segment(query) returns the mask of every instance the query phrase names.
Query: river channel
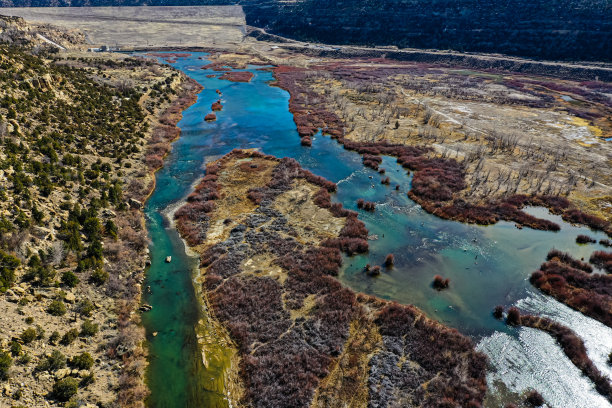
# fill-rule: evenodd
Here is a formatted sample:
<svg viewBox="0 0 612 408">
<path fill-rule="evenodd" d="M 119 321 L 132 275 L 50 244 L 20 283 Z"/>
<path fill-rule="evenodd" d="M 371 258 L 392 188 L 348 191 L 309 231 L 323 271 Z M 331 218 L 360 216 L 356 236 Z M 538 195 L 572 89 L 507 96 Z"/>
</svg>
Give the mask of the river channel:
<svg viewBox="0 0 612 408">
<path fill-rule="evenodd" d="M 543 261 L 552 247 L 587 259 L 600 245 L 576 245 L 577 234 L 587 234 L 598 239 L 604 238 L 603 234 L 570 225 L 541 208 L 530 208 L 529 213 L 553 220 L 562 226 L 560 232 L 549 232 L 515 228 L 513 223 L 501 222 L 493 226 L 474 226 L 440 219 L 427 213 L 406 196 L 412 178 L 390 157 L 384 157 L 382 166 L 391 180 L 391 186 L 381 185 L 379 173 L 363 166 L 357 153 L 345 150 L 335 141 L 320 134 L 314 137 L 312 147 L 302 147 L 288 105 L 289 93 L 271 85 L 272 73 L 257 67 L 248 67 L 255 77 L 247 84 L 217 79 L 220 73 L 201 68 L 208 63 L 205 53 L 192 53 L 191 57 L 179 58 L 172 65 L 205 86 L 196 103 L 185 111 L 179 124 L 181 135 L 158 174 L 156 188 L 146 205 L 152 264 L 146 277 L 152 293 L 145 294 L 145 301 L 153 306 L 153 310 L 143 315 L 150 355 L 147 380 L 152 392 L 149 402 L 150 407 L 229 407 L 224 390 L 224 375 L 230 356 L 222 342 L 215 343 L 214 329 L 207 324 L 207 316 L 194 289 L 193 281 L 198 261 L 188 254 L 168 215 L 190 192 L 195 183 L 203 176 L 205 165 L 236 148 L 256 148 L 267 154 L 294 158 L 305 168 L 338 184 L 338 190 L 333 199 L 356 211 L 356 199 L 361 198 L 378 203 L 374 213 L 359 213 L 371 234 L 369 254 L 345 259 L 339 280 L 355 290 L 419 307 L 431 317 L 472 337 L 480 349 L 490 356 L 492 370 L 489 375 L 490 395 L 486 406 L 497 407 L 503 402 L 516 400 L 517 394 L 530 387 L 536 387 L 553 407 L 610 407 L 606 401 L 570 362 L 550 336 L 532 329 L 509 328 L 491 316 L 494 305 L 517 305 L 523 310 L 550 317 L 572 328 L 584 339 L 590 356 L 602 372 L 612 374 L 605 360 L 612 342 L 612 330 L 539 293 L 528 283 L 528 277 Z M 388 253 L 395 254 L 395 268 L 374 279 L 361 271 L 366 263 L 380 264 Z M 221 91 L 223 108 L 215 122 L 205 122 L 204 117 L 218 98 L 217 89 Z M 451 289 L 437 293 L 430 285 L 435 273 L 451 279 Z M 204 360 L 196 340 L 198 335 L 209 339 Z M 164 263 L 165 256 L 172 256 L 172 263 Z M 400 184 L 399 192 L 392 187 Z"/>
</svg>

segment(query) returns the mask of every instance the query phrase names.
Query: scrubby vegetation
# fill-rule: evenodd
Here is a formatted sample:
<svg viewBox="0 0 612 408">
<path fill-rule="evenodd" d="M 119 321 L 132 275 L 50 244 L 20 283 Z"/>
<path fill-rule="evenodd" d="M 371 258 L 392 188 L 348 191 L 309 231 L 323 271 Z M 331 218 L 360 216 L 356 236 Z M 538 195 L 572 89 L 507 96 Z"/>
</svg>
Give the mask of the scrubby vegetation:
<svg viewBox="0 0 612 408">
<path fill-rule="evenodd" d="M 69 401 L 72 397 L 76 395 L 78 390 L 78 382 L 75 378 L 71 377 L 66 377 L 68 378 L 61 379 L 55 382 L 51 395 L 52 397 L 61 402 Z"/>
<path fill-rule="evenodd" d="M 606 271 L 607 273 L 612 274 L 612 253 L 603 251 L 595 251 L 589 259 L 590 263 Z"/>
<path fill-rule="evenodd" d="M 508 311 L 506 319 L 506 323 L 513 326 L 520 324 L 520 311 L 515 307 L 511 307 Z"/>
<path fill-rule="evenodd" d="M 11 358 L 10 354 L 3 351 L 0 351 L 0 381 L 3 381 L 9 378 L 9 370 L 13 362 L 12 358 Z"/>
<path fill-rule="evenodd" d="M 358 199 L 357 202 L 357 208 L 362 209 L 366 211 L 373 212 L 375 209 L 376 205 L 375 203 L 370 201 L 366 201 L 362 199 Z"/>
<path fill-rule="evenodd" d="M 330 97 L 328 91 L 322 94 L 314 91 L 312 87 L 319 80 L 333 78 L 340 81 L 347 81 L 347 88 L 369 88 L 361 82 L 365 79 L 382 81 L 402 72 L 400 68 L 396 71 L 375 67 L 367 72 L 358 72 L 347 66 L 330 64 L 316 67 L 317 75 L 310 69 L 282 66 L 275 68 L 274 73 L 278 86 L 290 92 L 290 108 L 300 137 L 309 140 L 320 129 L 343 145 L 347 149 L 361 153 L 364 166 L 378 170 L 383 155 L 393 156 L 405 168 L 414 172 L 409 196 L 427 211 L 440 217 L 468 223 L 493 224 L 501 220 L 514 222 L 518 225 L 542 230 L 559 231 L 559 224 L 532 216 L 522 210 L 527 206 L 543 206 L 557 214 L 561 214 L 563 219 L 572 223 L 582 224 L 612 234 L 612 228 L 609 221 L 586 213 L 572 205 L 569 200 L 561 196 L 561 189 L 553 191 L 551 181 L 547 190 L 542 189 L 543 179 L 539 180 L 536 188 L 529 194 L 516 194 L 521 180 L 527 173 L 521 172 L 510 184 L 505 193 L 495 196 L 487 193 L 484 198 L 477 199 L 470 196 L 467 182 L 467 167 L 475 160 L 480 160 L 477 169 L 481 166 L 483 158 L 467 156 L 462 161 L 435 153 L 430 146 L 413 146 L 393 144 L 383 140 L 367 142 L 350 140 L 345 134 L 355 126 L 344 123 L 337 114 L 318 104 L 315 110 L 311 105 L 310 100 Z M 490 146 L 492 152 L 515 149 L 515 142 L 507 140 Z M 474 183 L 485 183 L 489 176 L 481 176 L 470 171 Z M 378 103 L 385 105 L 392 96 L 384 96 Z M 499 172 L 497 187 L 498 191 L 504 180 Z M 400 115 L 400 108 L 392 110 L 391 115 Z M 503 176 L 508 183 L 511 173 Z"/>
<path fill-rule="evenodd" d="M 241 358 L 239 373 L 244 383 L 245 394 L 241 403 L 264 407 L 291 406 L 308 406 L 317 388 L 329 373 L 331 364 L 344 353 L 344 345 L 350 338 L 349 325 L 361 319 L 372 319 L 385 340 L 380 344 L 381 350 L 369 363 L 370 387 L 377 387 L 386 378 L 402 378 L 371 395 L 372 403 L 379 398 L 390 401 L 408 397 L 397 393 L 415 393 L 414 400 L 420 404 L 438 406 L 443 404 L 480 406 L 485 392 L 485 357 L 473 351 L 473 345 L 463 336 L 428 319 L 416 309 L 366 297 L 360 298 L 339 283 L 335 278 L 342 262 L 341 251 L 349 254 L 367 251 L 367 230 L 355 213 L 331 202 L 329 192 L 335 190 L 335 185 L 302 170 L 294 160 L 275 158 L 251 151 L 234 151 L 207 167 L 207 175 L 183 208 L 177 212 L 177 221 L 183 235 L 201 250 L 201 267 L 205 277 L 204 288 L 215 316 L 225 327 L 238 347 Z M 304 244 L 294 228 L 300 215 L 283 211 L 277 200 L 305 182 L 311 184 L 313 193 L 308 198 L 315 205 L 326 210 L 328 220 L 339 219 L 344 224 L 333 237 L 319 230 L 316 244 Z M 409 359 L 417 363 L 403 366 L 421 368 L 396 374 L 390 360 Z M 210 239 L 207 235 L 209 225 L 223 225 L 225 238 Z M 254 273 L 245 273 L 246 262 L 256 269 Z M 411 340 L 398 347 L 394 344 L 408 336 Z M 227 215 L 228 202 L 238 211 Z M 396 322 L 398 313 L 411 322 Z M 439 338 L 439 345 L 422 339 Z M 259 256 L 268 259 L 265 264 L 257 264 Z M 366 317 L 366 310 L 375 311 L 375 316 Z M 428 393 L 420 386 L 429 381 Z M 247 198 L 239 192 L 247 187 Z M 239 165 L 236 160 L 251 159 Z M 212 201 L 211 207 L 199 205 Z M 444 354 L 433 350 L 448 350 Z M 342 382 L 354 381 L 349 377 Z"/>
<path fill-rule="evenodd" d="M 612 275 L 593 274 L 591 266 L 573 258 L 569 255 L 553 249 L 547 256 L 547 262 L 541 265 L 539 270 L 533 273 L 530 278 L 530 282 L 540 290 L 573 308 L 607 325 L 612 327 L 612 316 L 609 312 L 612 307 Z"/>
<path fill-rule="evenodd" d="M 446 279 L 439 275 L 435 275 L 433 280 L 432 285 L 435 289 L 439 291 L 448 288 L 450 283 L 450 281 L 447 277 Z"/>
<path fill-rule="evenodd" d="M 493 315 L 496 319 L 501 320 L 503 317 L 503 313 L 504 309 L 503 306 L 499 305 L 495 307 L 493 311 Z"/>
<path fill-rule="evenodd" d="M 545 401 L 543 397 L 535 390 L 532 390 L 527 393 L 525 400 L 527 403 L 534 407 L 539 407 L 543 405 Z"/>
<path fill-rule="evenodd" d="M 71 355 L 73 346 L 82 349 L 91 360 L 74 359 L 74 366 L 82 370 L 94 369 L 122 390 L 119 394 L 89 387 L 95 380 L 93 374 L 76 380 L 78 390 L 72 387 L 74 381 L 59 379 L 56 390 L 46 389 L 47 396 L 64 402 L 73 389 L 84 402 L 105 405 L 115 400 L 125 407 L 140 406 L 147 393 L 143 383 L 144 353 L 141 347 L 144 337 L 135 308 L 139 301 L 147 241 L 141 204 L 152 187 L 149 170 L 158 167 L 170 141 L 178 135 L 175 125 L 183 108 L 190 103 L 199 88 L 175 71 L 141 59 L 122 56 L 103 58 L 94 55 L 86 57 L 39 51 L 36 55 L 27 49 L 0 45 L 0 288 L 2 305 L 7 315 L 6 325 L 17 332 L 22 349 L 11 348 L 20 367 L 15 381 L 24 383 L 22 400 L 35 405 L 45 405 L 43 395 L 28 386 L 31 372 L 55 370 L 55 364 L 44 355 L 43 342 L 57 348 L 54 352 Z M 0 396 L 0 405 L 9 404 L 11 395 Z M 53 333 L 45 335 L 43 327 L 53 327 Z M 36 317 L 23 320 L 24 311 Z M 120 364 L 122 370 L 114 370 L 115 363 Z"/>
<path fill-rule="evenodd" d="M 581 234 L 576 237 L 576 243 L 581 244 L 583 244 L 596 243 L 597 241 L 591 237 L 586 235 Z"/>
<path fill-rule="evenodd" d="M 611 241 L 607 239 L 603 239 L 599 241 L 599 245 L 600 244 L 606 247 L 612 247 L 612 241 Z"/>
<path fill-rule="evenodd" d="M 0 291 L 5 291 L 13 285 L 15 281 L 15 270 L 19 267 L 21 263 L 19 259 L 12 255 L 0 250 Z M 4 217 L 3 219 L 8 225 L 8 222 Z"/>
<path fill-rule="evenodd" d="M 395 263 L 395 259 L 393 254 L 388 254 L 385 258 L 384 265 L 387 267 L 392 267 Z"/>
</svg>

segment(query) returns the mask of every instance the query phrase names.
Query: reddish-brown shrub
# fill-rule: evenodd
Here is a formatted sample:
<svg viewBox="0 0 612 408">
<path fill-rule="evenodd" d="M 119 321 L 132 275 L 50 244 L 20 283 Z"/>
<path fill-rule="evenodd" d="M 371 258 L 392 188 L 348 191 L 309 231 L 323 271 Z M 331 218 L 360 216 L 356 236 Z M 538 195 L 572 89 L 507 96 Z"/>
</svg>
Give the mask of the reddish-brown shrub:
<svg viewBox="0 0 612 408">
<path fill-rule="evenodd" d="M 583 212 L 578 209 L 574 208 L 575 209 L 569 209 L 563 212 L 562 217 L 565 221 L 576 224 L 581 224 L 589 226 L 591 228 L 598 230 L 606 231 L 610 224 L 610 222 L 595 216 L 587 214 Z"/>
<path fill-rule="evenodd" d="M 372 276 L 376 276 L 380 275 L 381 271 L 381 267 L 377 265 L 373 267 L 372 267 L 369 274 Z"/>
<path fill-rule="evenodd" d="M 534 407 L 539 407 L 543 405 L 544 404 L 544 400 L 542 396 L 535 390 L 530 390 L 526 396 L 526 402 Z"/>
<path fill-rule="evenodd" d="M 561 251 L 554 249 L 549 251 L 546 258 L 548 261 L 552 260 L 556 260 L 561 263 L 568 265 L 573 268 L 581 270 L 585 272 L 590 273 L 593 271 L 592 267 L 587 263 L 582 262 L 573 258 L 570 254 L 561 252 Z"/>
<path fill-rule="evenodd" d="M 432 284 L 435 289 L 439 291 L 443 289 L 445 289 L 449 287 L 450 280 L 448 278 L 444 279 L 443 277 L 439 275 L 435 275 Z"/>
<path fill-rule="evenodd" d="M 521 321 L 521 315 L 519 311 L 516 307 L 511 307 L 508 311 L 506 319 L 506 323 L 510 325 L 519 325 Z"/>
<path fill-rule="evenodd" d="M 379 169 L 379 166 L 382 161 L 382 157 L 375 155 L 365 153 L 367 154 L 363 154 L 362 161 L 365 166 L 377 170 Z"/>
<path fill-rule="evenodd" d="M 452 377 L 457 374 L 450 374 L 455 370 L 461 359 L 460 355 L 473 347 L 471 341 L 463 336 L 455 330 L 447 328 L 434 321 L 424 318 L 421 312 L 412 306 L 405 306 L 392 302 L 386 302 L 377 314 L 375 322 L 383 336 L 390 336 L 403 339 L 404 348 L 410 355 L 411 360 L 416 362 L 429 375 L 448 375 Z M 486 357 L 478 353 L 470 355 L 468 365 L 469 371 L 466 375 L 466 381 L 462 384 L 453 380 L 440 383 L 433 381 L 429 383 L 428 392 L 429 396 L 423 406 L 441 407 L 450 406 L 468 406 L 475 401 L 481 401 L 487 387 L 474 387 L 480 377 L 486 370 Z M 423 378 L 413 386 L 418 387 Z"/>
<path fill-rule="evenodd" d="M 392 254 L 388 254 L 385 258 L 384 264 L 386 267 L 390 267 L 394 265 L 394 255 Z"/>
<path fill-rule="evenodd" d="M 318 186 L 326 188 L 330 192 L 334 192 L 337 190 L 337 186 L 335 183 L 328 180 L 320 176 L 315 175 L 311 172 L 307 170 L 299 168 L 299 164 L 295 160 L 291 159 L 286 160 L 293 160 L 299 169 L 298 173 L 298 177 L 304 178 L 309 182 Z"/>
<path fill-rule="evenodd" d="M 326 189 L 322 187 L 313 195 L 313 200 L 316 205 L 322 208 L 330 208 L 332 205 L 331 201 L 331 197 L 327 189 Z"/>
<path fill-rule="evenodd" d="M 225 73 L 219 77 L 219 79 L 224 80 L 226 80 L 234 82 L 250 82 L 254 75 L 252 72 L 246 71 L 231 71 Z"/>
<path fill-rule="evenodd" d="M 499 305 L 495 307 L 493 311 L 493 316 L 497 319 L 499 320 L 503 318 L 503 313 L 504 309 L 503 306 Z"/>
<path fill-rule="evenodd" d="M 550 261 L 543 264 L 540 269 L 532 274 L 529 282 L 545 293 L 553 296 L 558 300 L 579 311 L 612 327 L 612 315 L 608 312 L 612 306 L 612 275 L 589 274 L 582 270 L 574 268 L 567 263 L 560 262 L 558 257 L 553 257 Z"/>
<path fill-rule="evenodd" d="M 213 111 L 221 111 L 223 107 L 220 100 L 219 100 L 215 102 L 211 105 L 212 112 Z"/>
<path fill-rule="evenodd" d="M 368 201 L 364 201 L 363 204 L 362 209 L 366 210 L 364 211 L 368 211 L 372 212 L 375 211 L 376 204 L 373 202 Z M 358 204 L 359 206 L 359 201 Z"/>
<path fill-rule="evenodd" d="M 603 251 L 595 251 L 591 256 L 589 260 L 590 263 L 604 270 L 608 273 L 612 273 L 612 253 Z"/>
<path fill-rule="evenodd" d="M 581 234 L 576 237 L 576 243 L 581 244 L 595 243 L 598 242 L 594 239 L 586 235 Z"/>
<path fill-rule="evenodd" d="M 174 216 L 177 223 L 177 229 L 190 246 L 194 246 L 200 243 L 205 239 L 207 226 L 208 217 L 206 214 L 212 212 L 215 207 L 214 200 L 220 199 L 219 187 L 216 181 L 219 168 L 217 163 L 207 165 L 206 175 L 187 198 L 187 203 L 177 210 Z"/>
</svg>

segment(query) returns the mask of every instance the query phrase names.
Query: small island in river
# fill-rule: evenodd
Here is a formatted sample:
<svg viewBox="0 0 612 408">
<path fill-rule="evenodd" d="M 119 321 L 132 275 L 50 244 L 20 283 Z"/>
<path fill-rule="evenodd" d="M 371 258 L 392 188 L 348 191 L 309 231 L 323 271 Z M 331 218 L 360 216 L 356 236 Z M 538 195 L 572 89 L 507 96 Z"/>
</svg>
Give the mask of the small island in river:
<svg viewBox="0 0 612 408">
<path fill-rule="evenodd" d="M 480 406 L 486 393 L 486 356 L 475 351 L 472 341 L 457 331 L 428 318 L 417 308 L 357 293 L 345 287 L 335 278 L 342 263 L 341 250 L 349 254 L 367 251 L 367 230 L 355 213 L 329 200 L 337 185 L 302 169 L 294 159 L 280 159 L 250 150 L 235 150 L 215 162 L 208 164 L 205 177 L 176 214 L 178 228 L 188 243 L 200 256 L 202 291 L 215 317 L 227 331 L 238 351 L 229 373 L 231 394 L 240 406 L 276 407 L 283 406 L 339 406 L 349 402 L 354 406 Z"/>
</svg>

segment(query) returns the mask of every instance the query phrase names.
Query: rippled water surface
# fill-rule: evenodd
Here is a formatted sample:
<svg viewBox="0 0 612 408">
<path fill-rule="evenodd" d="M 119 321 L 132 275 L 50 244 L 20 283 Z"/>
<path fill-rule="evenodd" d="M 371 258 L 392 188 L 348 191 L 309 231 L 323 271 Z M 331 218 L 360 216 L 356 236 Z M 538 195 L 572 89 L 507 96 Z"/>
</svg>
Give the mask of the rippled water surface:
<svg viewBox="0 0 612 408">
<path fill-rule="evenodd" d="M 273 79 L 270 72 L 251 67 L 254 77 L 250 83 L 234 83 L 205 76 L 218 73 L 200 68 L 207 63 L 205 54 L 195 53 L 190 57 L 178 59 L 173 65 L 205 86 L 197 103 L 185 111 L 181 123 L 182 135 L 157 176 L 157 187 L 146 207 L 153 263 L 147 279 L 153 293 L 145 298 L 155 309 L 144 317 L 152 354 L 148 378 L 153 392 L 149 405 L 157 407 L 190 406 L 228 406 L 223 391 L 223 372 L 229 360 L 220 344 L 204 365 L 196 345 L 194 327 L 199 319 L 206 319 L 206 312 L 200 312 L 191 281 L 196 262 L 185 255 L 184 246 L 163 215 L 164 211 L 184 198 L 203 173 L 203 165 L 236 148 L 257 148 L 270 155 L 294 157 L 304 167 L 339 184 L 334 198 L 350 209 L 356 209 L 356 199 L 361 198 L 377 202 L 376 212 L 359 214 L 372 235 L 369 254 L 345 259 L 340 279 L 355 290 L 418 306 L 431 317 L 474 337 L 481 349 L 490 355 L 495 372 L 489 375 L 490 382 L 503 381 L 508 390 L 519 393 L 530 387 L 538 388 L 553 407 L 608 407 L 608 403 L 592 390 L 592 386 L 568 360 L 549 335 L 530 329 L 510 329 L 490 316 L 496 304 L 518 304 L 522 309 L 551 317 L 576 330 L 584 339 L 591 356 L 603 372 L 606 343 L 610 349 L 612 336 L 609 329 L 536 292 L 526 279 L 545 259 L 546 253 L 553 247 L 586 259 L 599 245 L 580 246 L 575 243 L 576 234 L 585 233 L 599 239 L 604 235 L 569 225 L 542 209 L 530 209 L 530 213 L 555 220 L 563 227 L 558 233 L 515 228 L 514 224 L 505 222 L 486 227 L 469 225 L 443 220 L 426 213 L 407 196 L 411 178 L 391 157 L 384 157 L 382 166 L 391 180 L 391 186 L 381 185 L 378 172 L 363 167 L 359 154 L 345 150 L 332 139 L 320 135 L 314 136 L 312 148 L 302 147 L 291 115 L 288 111 L 288 93 L 269 84 Z M 395 254 L 396 266 L 376 278 L 367 277 L 362 270 L 365 264 L 380 264 L 388 253 Z M 208 124 L 202 119 L 217 98 L 216 88 L 222 92 L 223 111 L 217 113 L 217 121 Z M 431 289 L 431 280 L 436 273 L 451 279 L 450 289 L 440 292 Z M 162 261 L 168 254 L 174 258 L 171 264 Z"/>
</svg>

